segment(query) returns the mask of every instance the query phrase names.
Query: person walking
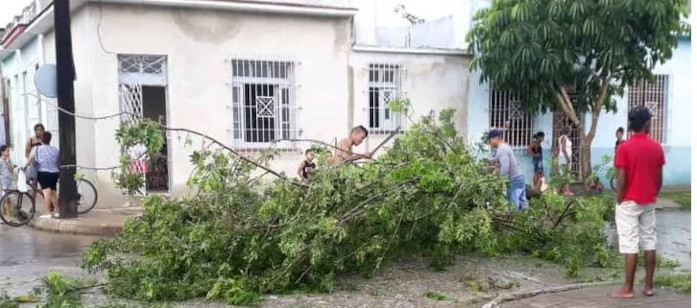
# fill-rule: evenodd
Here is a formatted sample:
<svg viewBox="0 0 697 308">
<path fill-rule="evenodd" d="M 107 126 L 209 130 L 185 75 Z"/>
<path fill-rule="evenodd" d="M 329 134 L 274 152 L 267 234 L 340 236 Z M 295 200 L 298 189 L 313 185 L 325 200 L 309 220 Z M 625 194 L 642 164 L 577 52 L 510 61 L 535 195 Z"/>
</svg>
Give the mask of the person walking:
<svg viewBox="0 0 697 308">
<path fill-rule="evenodd" d="M 527 150 L 529 155 L 532 157 L 533 168 L 534 170 L 533 185 L 537 190 L 542 186 L 541 180 L 544 176 L 543 158 L 542 149 L 542 144 L 544 141 L 545 136 L 544 132 L 537 132 L 534 136 L 533 142 L 529 145 Z"/>
<path fill-rule="evenodd" d="M 41 137 L 42 141 L 42 145 L 34 148 L 27 162 L 27 166 L 36 163 L 38 168 L 37 179 L 40 185 L 44 195 L 44 204 L 50 216 L 56 218 L 59 211 L 57 189 L 57 185 L 60 171 L 59 166 L 60 157 L 59 150 L 50 144 L 52 137 L 51 132 L 44 132 Z M 54 215 L 54 208 L 56 213 Z"/>
<path fill-rule="evenodd" d="M 654 296 L 653 277 L 656 260 L 656 246 L 657 238 L 656 231 L 655 204 L 663 182 L 663 167 L 665 163 L 664 151 L 659 143 L 649 138 L 652 115 L 648 108 L 642 106 L 631 109 L 629 113 L 629 129 L 634 133 L 629 141 L 619 145 L 614 162 L 617 178 L 617 204 L 615 210 L 615 217 L 617 229 L 619 236 L 619 252 L 625 256 L 625 282 L 622 288 L 617 292 L 609 294 L 613 298 L 634 298 L 633 287 L 639 252 L 643 250 L 644 254 L 646 275 L 643 294 L 647 296 Z"/>
<path fill-rule="evenodd" d="M 573 143 L 569 137 L 571 133 L 571 126 L 565 126 L 562 130 L 562 135 L 558 138 L 557 143 L 558 143 L 557 148 L 559 152 L 557 155 L 557 161 L 559 169 L 560 175 L 565 176 L 570 172 L 572 164 L 572 155 Z M 562 193 L 566 196 L 572 196 L 575 194 L 570 190 L 570 186 L 568 183 L 564 185 Z"/>
<path fill-rule="evenodd" d="M 507 199 L 514 205 L 516 210 L 526 210 L 529 206 L 526 194 L 525 179 L 522 171 L 516 158 L 513 150 L 508 144 L 503 141 L 503 135 L 501 131 L 497 130 L 491 130 L 488 135 L 489 142 L 492 149 L 492 160 L 499 170 L 499 174 L 508 178 L 509 180 L 507 192 Z"/>
</svg>

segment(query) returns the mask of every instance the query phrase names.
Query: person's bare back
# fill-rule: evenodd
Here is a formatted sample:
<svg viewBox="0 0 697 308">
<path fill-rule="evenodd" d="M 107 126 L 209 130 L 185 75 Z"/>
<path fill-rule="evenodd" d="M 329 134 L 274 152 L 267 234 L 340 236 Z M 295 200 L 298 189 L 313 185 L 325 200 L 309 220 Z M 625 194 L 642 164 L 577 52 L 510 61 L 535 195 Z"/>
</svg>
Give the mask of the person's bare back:
<svg viewBox="0 0 697 308">
<path fill-rule="evenodd" d="M 373 153 L 359 154 L 354 154 L 352 150 L 354 145 L 360 145 L 367 136 L 368 132 L 365 128 L 361 126 L 357 126 L 352 129 L 349 137 L 340 140 L 335 150 L 334 154 L 330 160 L 330 164 L 337 164 L 343 162 L 351 162 L 356 161 L 362 159 L 368 159 L 372 158 Z"/>
</svg>

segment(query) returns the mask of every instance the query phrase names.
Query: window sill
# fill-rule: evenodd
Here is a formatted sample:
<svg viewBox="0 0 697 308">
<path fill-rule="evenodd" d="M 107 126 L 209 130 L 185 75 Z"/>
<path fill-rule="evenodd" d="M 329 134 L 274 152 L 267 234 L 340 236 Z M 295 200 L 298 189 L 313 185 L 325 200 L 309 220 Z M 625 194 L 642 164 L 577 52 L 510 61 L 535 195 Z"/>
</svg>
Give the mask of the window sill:
<svg viewBox="0 0 697 308">
<path fill-rule="evenodd" d="M 373 135 L 389 135 L 393 133 L 394 132 L 394 128 L 393 130 L 383 129 L 369 129 L 369 133 Z M 400 134 L 404 134 L 405 132 L 404 130 L 400 129 L 401 130 L 397 133 Z"/>
<path fill-rule="evenodd" d="M 278 151 L 282 153 L 289 153 L 300 152 L 300 149 L 293 147 L 284 147 L 276 148 L 269 146 L 271 147 L 234 147 L 233 149 L 238 152 L 242 154 L 253 154 L 262 153 L 270 150 L 274 150 Z"/>
</svg>

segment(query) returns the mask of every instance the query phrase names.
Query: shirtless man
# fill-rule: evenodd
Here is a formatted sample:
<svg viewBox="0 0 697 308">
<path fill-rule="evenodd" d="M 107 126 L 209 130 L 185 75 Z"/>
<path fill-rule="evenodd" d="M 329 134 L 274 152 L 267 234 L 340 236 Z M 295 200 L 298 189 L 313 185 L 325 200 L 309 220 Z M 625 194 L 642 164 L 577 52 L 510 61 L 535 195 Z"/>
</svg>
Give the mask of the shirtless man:
<svg viewBox="0 0 697 308">
<path fill-rule="evenodd" d="M 340 140 L 335 151 L 334 156 L 330 160 L 330 164 L 336 164 L 342 162 L 352 162 L 363 159 L 371 159 L 374 153 L 371 152 L 363 154 L 354 154 L 351 147 L 360 145 L 368 135 L 368 131 L 365 127 L 361 126 L 355 126 L 351 131 L 349 137 L 344 139 Z"/>
</svg>

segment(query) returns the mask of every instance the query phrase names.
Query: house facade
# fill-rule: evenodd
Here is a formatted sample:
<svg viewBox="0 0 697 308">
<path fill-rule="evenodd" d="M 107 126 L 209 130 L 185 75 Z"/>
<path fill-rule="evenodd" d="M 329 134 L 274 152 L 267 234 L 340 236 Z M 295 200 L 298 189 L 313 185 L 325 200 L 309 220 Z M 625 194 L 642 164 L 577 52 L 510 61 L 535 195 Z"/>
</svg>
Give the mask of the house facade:
<svg viewBox="0 0 697 308">
<path fill-rule="evenodd" d="M 332 144 L 345 137 L 352 126 L 365 125 L 372 134 L 357 151 L 373 149 L 394 129 L 408 127 L 409 119 L 390 113 L 385 103 L 396 96 L 411 99 L 414 117 L 453 107 L 458 130 L 473 147 L 490 127 L 507 126 L 506 139 L 516 148 L 524 170 L 532 179 L 532 164 L 524 149 L 538 130 L 548 135 L 544 153 L 549 159 L 551 144 L 565 123 L 560 114 L 526 114 L 519 111 L 513 98 L 479 83 L 479 72 L 470 72 L 465 39 L 474 12 L 489 2 L 453 0 L 452 16 L 404 27 L 385 27 L 378 24 L 377 0 L 174 1 L 162 0 L 73 0 L 71 18 L 76 73 L 75 90 L 76 113 L 89 117 L 101 117 L 126 112 L 139 114 L 173 128 L 186 128 L 206 134 L 249 156 L 271 147 L 280 150 L 280 157 L 269 166 L 292 177 L 310 143 L 290 139 L 313 139 Z M 36 123 L 43 123 L 56 137 L 54 144 L 58 146 L 58 113 L 53 99 L 37 96 L 32 77 L 42 64 L 56 63 L 52 7 L 49 1 L 35 1 L 11 24 L 0 39 L 0 68 L 4 102 L 3 108 L 14 161 L 23 161 L 23 146 Z M 655 130 L 666 151 L 665 185 L 686 185 L 690 183 L 690 132 L 679 124 L 689 122 L 690 100 L 689 82 L 690 38 L 682 38 L 671 60 L 655 69 L 656 83 L 642 83 L 629 89 L 624 97 L 618 97 L 618 112 L 602 114 L 592 149 L 593 164 L 600 164 L 604 156 L 613 154 L 615 129 L 626 126 L 628 107 L 645 104 L 656 110 L 657 118 Z M 177 195 L 186 192 L 186 181 L 192 169 L 189 154 L 195 148 L 207 144 L 203 139 L 183 133 L 168 132 L 162 154 L 151 162 L 146 192 Z M 78 165 L 95 168 L 116 166 L 122 151 L 115 140 L 115 131 L 122 122 L 132 120 L 127 115 L 98 120 L 76 119 Z M 124 195 L 114 187 L 110 170 L 81 172 L 97 186 L 102 206 L 117 206 L 124 203 Z"/>
<path fill-rule="evenodd" d="M 614 157 L 615 133 L 619 126 L 627 130 L 629 109 L 636 106 L 646 106 L 651 109 L 654 115 L 651 131 L 652 137 L 663 145 L 667 163 L 664 168 L 664 186 L 685 186 L 691 184 L 691 132 L 685 123 L 690 123 L 691 105 L 691 91 L 685 90 L 690 88 L 691 76 L 690 69 L 691 41 L 690 37 L 681 37 L 672 58 L 665 63 L 657 66 L 653 69 L 654 81 L 641 81 L 627 88 L 623 96 L 614 97 L 617 103 L 617 112 L 601 112 L 595 137 L 591 147 L 591 166 L 607 165 L 605 159 Z M 548 159 L 552 157 L 551 152 L 552 144 L 557 141 L 563 127 L 571 123 L 559 112 L 554 113 L 528 114 L 520 111 L 519 103 L 511 95 L 494 91 L 487 84 L 479 85 L 479 72 L 473 72 L 470 81 L 470 89 L 468 97 L 467 137 L 474 142 L 480 139 L 483 133 L 493 127 L 507 127 L 505 138 L 517 151 L 519 160 L 527 177 L 528 183 L 532 181 L 533 169 L 531 157 L 527 155 L 526 148 L 536 132 L 544 132 L 546 137 L 543 145 L 546 171 L 551 171 Z M 579 131 L 574 131 L 571 136 L 573 143 L 573 167 L 576 172 L 580 171 Z M 591 123 L 590 116 L 585 116 L 585 127 L 590 129 Z"/>
<path fill-rule="evenodd" d="M 346 136 L 351 127 L 362 124 L 370 129 L 372 135 L 357 151 L 371 149 L 393 130 L 408 125 L 407 118 L 390 113 L 385 103 L 395 97 L 408 97 L 413 105 L 415 117 L 447 108 L 456 108 L 458 127 L 465 129 L 468 76 L 468 57 L 464 51 L 454 48 L 415 48 L 380 44 L 372 10 L 376 0 L 345 1 L 179 1 L 73 0 L 71 17 L 73 48 L 77 78 L 75 82 L 75 113 L 92 117 L 117 114 L 125 111 L 140 114 L 170 127 L 191 129 L 206 134 L 247 155 L 273 147 L 280 150 L 281 156 L 269 166 L 292 177 L 310 142 L 286 141 L 292 139 L 313 139 L 331 143 Z M 38 104 L 43 108 L 39 117 L 30 117 L 23 99 L 36 91 L 20 77 L 27 71 L 27 81 L 31 80 L 29 69 L 45 63 L 55 63 L 52 6 L 38 7 L 34 16 L 21 25 L 22 31 L 16 36 L 3 38 L 7 46 L 0 50 L 4 82 L 9 82 L 9 121 L 13 135 L 13 159 L 23 157 L 23 144 L 35 123 L 56 121 L 55 100 L 45 98 Z M 186 192 L 186 181 L 191 171 L 190 152 L 205 141 L 185 133 L 169 132 L 161 156 L 153 159 L 145 190 L 150 193 L 179 194 Z M 115 141 L 115 132 L 121 122 L 131 120 L 126 116 L 98 120 L 76 119 L 78 165 L 101 168 L 117 165 L 122 150 Z M 123 204 L 124 197 L 113 185 L 110 171 L 91 171 L 86 169 L 81 172 L 96 185 L 105 206 Z M 25 63 L 31 44 L 38 46 L 32 53 L 37 60 Z"/>
</svg>

